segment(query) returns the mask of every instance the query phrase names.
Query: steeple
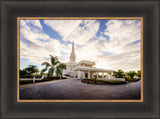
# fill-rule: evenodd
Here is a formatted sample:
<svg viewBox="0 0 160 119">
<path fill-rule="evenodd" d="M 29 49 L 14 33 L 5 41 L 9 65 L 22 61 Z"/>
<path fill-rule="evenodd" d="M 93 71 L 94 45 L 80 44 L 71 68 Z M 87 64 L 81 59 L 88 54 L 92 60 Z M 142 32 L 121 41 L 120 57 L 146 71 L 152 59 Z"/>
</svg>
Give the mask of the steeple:
<svg viewBox="0 0 160 119">
<path fill-rule="evenodd" d="M 74 40 L 72 43 L 72 53 L 74 53 L 75 55 L 74 50 Z"/>
<path fill-rule="evenodd" d="M 74 50 L 74 40 L 72 43 L 72 49 L 70 57 L 70 62 L 72 63 L 76 63 L 76 56 Z"/>
</svg>

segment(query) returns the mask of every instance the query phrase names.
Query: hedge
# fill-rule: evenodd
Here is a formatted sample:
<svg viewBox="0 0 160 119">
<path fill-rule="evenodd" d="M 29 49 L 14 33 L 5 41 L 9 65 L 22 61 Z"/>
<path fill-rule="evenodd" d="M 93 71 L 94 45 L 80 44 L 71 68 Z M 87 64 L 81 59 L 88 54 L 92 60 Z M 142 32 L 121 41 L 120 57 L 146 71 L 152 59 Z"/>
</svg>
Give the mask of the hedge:
<svg viewBox="0 0 160 119">
<path fill-rule="evenodd" d="M 132 82 L 139 81 L 141 79 L 139 78 L 137 79 L 135 78 L 131 79 L 124 79 L 128 82 Z"/>
<path fill-rule="evenodd" d="M 41 75 L 30 76 L 28 75 L 20 75 L 20 78 L 33 78 L 33 77 L 37 78 L 41 78 L 43 76 Z"/>
<path fill-rule="evenodd" d="M 126 84 L 126 81 L 106 81 L 102 80 L 90 79 L 84 79 L 80 81 L 84 83 L 97 84 L 103 84 L 101 85 L 106 84 Z"/>
<path fill-rule="evenodd" d="M 45 78 L 41 80 L 35 80 L 35 83 L 43 82 L 48 81 L 57 80 L 61 80 L 60 77 L 49 77 Z M 33 83 L 33 80 L 20 80 L 20 85 L 26 84 Z M 66 77 L 62 77 L 62 79 L 68 79 Z"/>
</svg>

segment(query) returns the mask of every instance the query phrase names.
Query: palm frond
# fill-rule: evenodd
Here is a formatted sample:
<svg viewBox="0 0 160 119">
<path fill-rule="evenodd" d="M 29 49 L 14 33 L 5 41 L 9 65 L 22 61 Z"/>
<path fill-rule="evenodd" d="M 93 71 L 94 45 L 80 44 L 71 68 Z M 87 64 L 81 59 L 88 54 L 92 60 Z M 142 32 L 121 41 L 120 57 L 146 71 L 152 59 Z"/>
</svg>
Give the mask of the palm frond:
<svg viewBox="0 0 160 119">
<path fill-rule="evenodd" d="M 61 62 L 57 61 L 53 64 L 56 65 L 60 63 Z"/>
<path fill-rule="evenodd" d="M 49 68 L 48 72 L 48 76 L 52 76 L 54 71 L 53 68 Z"/>
<path fill-rule="evenodd" d="M 41 74 L 47 71 L 48 67 L 51 66 L 48 62 L 43 62 L 42 65 L 45 65 L 45 68 L 41 70 Z"/>
<path fill-rule="evenodd" d="M 50 65 L 51 66 L 48 62 L 43 62 L 42 65 L 46 65 L 45 66 L 46 71 Z"/>
<path fill-rule="evenodd" d="M 63 69 L 66 69 L 66 65 L 62 63 L 60 63 L 56 68 L 56 73 L 59 77 L 59 74 L 61 77 L 63 73 Z"/>
<path fill-rule="evenodd" d="M 41 70 L 41 75 L 46 71 L 48 70 L 45 68 Z"/>
<path fill-rule="evenodd" d="M 55 57 L 51 55 L 50 54 L 51 59 L 51 63 L 53 66 L 59 63 L 58 59 L 59 58 L 55 56 Z"/>
<path fill-rule="evenodd" d="M 66 65 L 63 63 L 61 63 L 57 66 L 60 67 L 62 69 L 66 69 Z"/>
<path fill-rule="evenodd" d="M 57 76 L 61 76 L 62 75 L 62 71 L 61 67 L 57 66 L 56 69 L 56 74 Z"/>
<path fill-rule="evenodd" d="M 51 65 L 47 62 L 43 62 L 42 65 L 50 66 Z"/>
<path fill-rule="evenodd" d="M 51 65 L 54 65 L 55 59 L 55 57 L 51 55 L 50 54 L 51 60 Z"/>
</svg>

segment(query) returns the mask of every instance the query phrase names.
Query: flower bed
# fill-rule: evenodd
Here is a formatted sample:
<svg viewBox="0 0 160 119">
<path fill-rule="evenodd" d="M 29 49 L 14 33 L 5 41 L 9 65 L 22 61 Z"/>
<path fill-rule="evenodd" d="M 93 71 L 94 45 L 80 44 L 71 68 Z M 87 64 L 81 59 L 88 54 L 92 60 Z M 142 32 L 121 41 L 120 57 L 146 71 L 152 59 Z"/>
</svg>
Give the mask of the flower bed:
<svg viewBox="0 0 160 119">
<path fill-rule="evenodd" d="M 103 80 L 89 79 L 84 79 L 80 81 L 83 83 L 96 84 L 104 85 L 107 84 L 126 84 L 126 81 L 107 81 Z"/>
</svg>

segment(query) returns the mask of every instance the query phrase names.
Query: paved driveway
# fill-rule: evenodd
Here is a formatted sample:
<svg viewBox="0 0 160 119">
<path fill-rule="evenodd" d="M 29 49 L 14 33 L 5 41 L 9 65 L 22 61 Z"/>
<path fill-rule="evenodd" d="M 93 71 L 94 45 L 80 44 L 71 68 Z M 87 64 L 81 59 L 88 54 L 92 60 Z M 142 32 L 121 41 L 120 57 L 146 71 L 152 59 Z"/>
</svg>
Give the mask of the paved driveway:
<svg viewBox="0 0 160 119">
<path fill-rule="evenodd" d="M 58 99 L 69 99 L 73 100 L 80 99 L 87 99 L 85 100 L 92 99 L 135 99 L 140 99 L 140 88 L 141 82 L 139 81 L 126 84 L 110 85 L 105 85 L 91 84 L 81 83 L 80 79 L 64 79 L 66 80 L 52 81 L 46 82 L 33 84 L 29 84 L 20 86 L 20 99 L 53 99 L 51 100 Z"/>
</svg>

